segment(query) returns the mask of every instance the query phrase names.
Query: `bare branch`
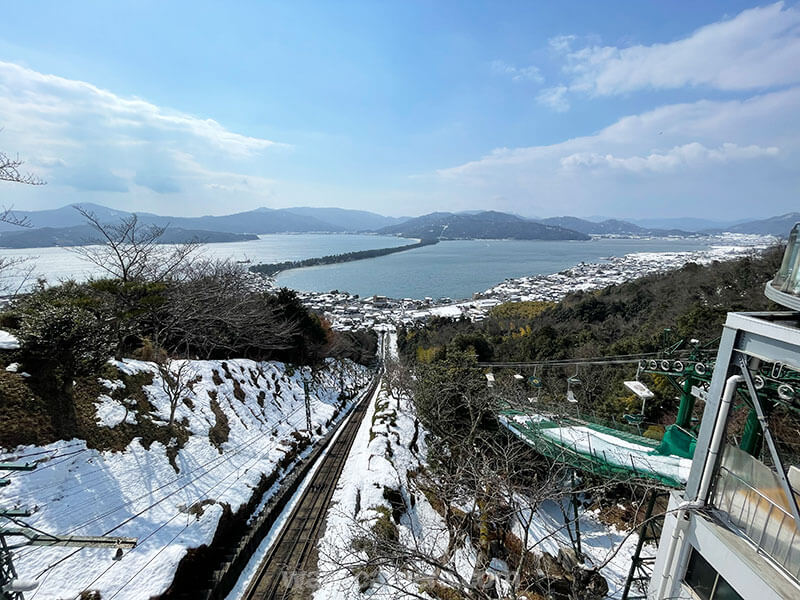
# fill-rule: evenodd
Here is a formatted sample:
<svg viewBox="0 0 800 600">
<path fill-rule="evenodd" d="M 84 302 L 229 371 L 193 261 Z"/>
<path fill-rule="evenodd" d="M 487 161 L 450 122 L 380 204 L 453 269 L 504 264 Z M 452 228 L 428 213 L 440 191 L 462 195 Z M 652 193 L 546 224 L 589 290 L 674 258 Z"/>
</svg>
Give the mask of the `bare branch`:
<svg viewBox="0 0 800 600">
<path fill-rule="evenodd" d="M 3 207 L 0 211 L 0 222 L 4 222 L 13 225 L 24 227 L 31 227 L 30 220 L 26 217 L 20 217 L 13 212 L 13 206 L 9 207 Z"/>
<path fill-rule="evenodd" d="M 122 218 L 116 223 L 103 223 L 95 213 L 77 205 L 73 207 L 85 218 L 87 222 L 99 235 L 99 240 L 86 240 L 86 245 L 67 248 L 72 252 L 97 266 L 109 276 L 124 283 L 132 281 L 160 281 L 170 278 L 202 245 L 197 242 L 190 242 L 173 246 L 160 244 L 160 240 L 167 227 L 150 224 L 140 224 L 136 213 Z"/>
<path fill-rule="evenodd" d="M 20 172 L 19 167 L 24 163 L 18 157 L 14 158 L 9 157 L 6 153 L 0 152 L 0 181 L 4 181 L 13 182 L 31 185 L 43 185 L 46 183 L 35 175 L 31 173 Z"/>
</svg>

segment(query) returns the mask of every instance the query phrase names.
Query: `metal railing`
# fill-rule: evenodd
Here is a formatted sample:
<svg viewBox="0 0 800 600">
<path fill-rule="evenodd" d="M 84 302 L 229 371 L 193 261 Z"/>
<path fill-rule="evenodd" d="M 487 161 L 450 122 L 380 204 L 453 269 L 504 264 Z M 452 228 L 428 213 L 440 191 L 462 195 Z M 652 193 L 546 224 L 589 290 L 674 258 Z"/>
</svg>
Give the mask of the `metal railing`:
<svg viewBox="0 0 800 600">
<path fill-rule="evenodd" d="M 734 453 L 728 448 L 719 473 L 712 503 L 718 515 L 753 544 L 760 553 L 766 556 L 795 580 L 800 582 L 800 534 L 788 506 L 788 502 L 776 474 L 765 465 L 749 457 L 752 461 L 744 471 L 735 468 L 734 464 L 742 465 L 741 457 L 730 458 Z"/>
</svg>

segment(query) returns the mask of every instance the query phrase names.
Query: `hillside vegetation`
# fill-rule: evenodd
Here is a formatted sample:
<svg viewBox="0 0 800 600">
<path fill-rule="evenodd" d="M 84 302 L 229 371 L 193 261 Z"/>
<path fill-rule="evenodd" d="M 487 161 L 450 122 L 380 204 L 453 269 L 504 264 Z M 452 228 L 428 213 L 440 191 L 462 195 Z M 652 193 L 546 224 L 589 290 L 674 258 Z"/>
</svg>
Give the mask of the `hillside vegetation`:
<svg viewBox="0 0 800 600">
<path fill-rule="evenodd" d="M 486 211 L 475 214 L 456 214 L 444 212 L 432 213 L 378 230 L 380 234 L 394 234 L 406 237 L 429 239 L 509 239 L 532 240 L 538 239 L 547 240 L 589 240 L 589 235 L 554 225 L 543 224 L 510 214 L 493 211 Z"/>
<path fill-rule="evenodd" d="M 400 330 L 398 341 L 401 352 L 406 359 L 423 363 L 447 360 L 449 356 L 471 356 L 478 361 L 514 362 L 537 361 L 657 352 L 680 340 L 699 339 L 703 345 L 715 347 L 727 312 L 765 310 L 771 305 L 763 293 L 764 283 L 773 277 L 779 266 L 782 250 L 776 247 L 763 253 L 733 261 L 702 266 L 692 263 L 676 271 L 646 277 L 592 292 L 574 292 L 558 303 L 527 302 L 499 305 L 483 323 L 437 318 L 423 327 Z M 563 397 L 566 392 L 566 378 L 577 374 L 583 381 L 578 398 L 583 408 L 618 416 L 634 407 L 634 400 L 622 387 L 622 379 L 634 377 L 633 367 L 592 367 L 576 373 L 575 367 L 550 367 L 537 372 L 550 396 Z M 671 390 L 661 382 L 655 381 L 660 400 L 650 407 L 652 419 L 666 416 L 674 409 Z"/>
<path fill-rule="evenodd" d="M 195 262 L 168 276 L 94 279 L 84 283 L 69 281 L 50 287 L 40 284 L 36 289 L 15 299 L 0 316 L 0 327 L 13 333 L 20 340 L 20 348 L 0 354 L 0 367 L 12 366 L 13 372 L 0 370 L 0 445 L 5 447 L 79 437 L 94 440 L 93 403 L 101 392 L 97 378 L 117 379 L 108 359 L 138 358 L 154 362 L 173 385 L 174 404 L 186 395 L 186 384 L 176 372 L 179 359 L 250 359 L 256 361 L 275 361 L 318 367 L 329 357 L 349 358 L 366 365 L 375 361 L 376 335 L 364 332 L 335 333 L 326 321 L 304 307 L 294 292 L 285 289 L 269 292 L 257 290 L 251 277 L 239 264 Z M 173 412 L 168 424 L 159 431 L 148 431 L 145 421 L 135 428 L 146 439 L 169 439 L 178 429 Z M 149 382 L 140 378 L 122 377 L 128 398 Z"/>
</svg>

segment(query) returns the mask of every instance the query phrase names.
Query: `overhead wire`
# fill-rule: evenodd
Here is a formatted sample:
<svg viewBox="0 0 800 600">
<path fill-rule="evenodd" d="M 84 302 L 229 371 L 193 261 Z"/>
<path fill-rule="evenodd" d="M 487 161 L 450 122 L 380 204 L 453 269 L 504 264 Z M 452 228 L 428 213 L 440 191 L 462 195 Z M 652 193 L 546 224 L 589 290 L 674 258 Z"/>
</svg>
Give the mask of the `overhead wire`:
<svg viewBox="0 0 800 600">
<path fill-rule="evenodd" d="M 651 353 L 644 353 L 600 356 L 594 357 L 520 362 L 495 362 L 481 361 L 477 362 L 476 366 L 467 368 L 485 368 L 489 367 L 506 368 L 519 368 L 545 366 L 563 366 L 586 365 L 619 364 L 633 364 L 637 363 L 641 360 L 650 358 L 661 355 L 657 352 Z"/>
<path fill-rule="evenodd" d="M 252 464 L 266 456 L 269 452 L 280 444 L 283 440 L 278 440 L 271 444 L 262 452 L 240 465 L 234 470 L 201 493 L 198 498 L 205 496 L 212 490 L 225 481 L 234 474 L 237 474 L 236 479 L 225 488 L 222 493 L 223 494 L 235 484 L 242 477 L 237 472 L 247 463 L 246 473 Z M 108 534 L 137 518 L 179 491 L 187 487 L 192 483 L 199 480 L 213 470 L 234 457 L 232 457 L 216 465 L 165 496 L 109 530 L 104 535 Z M 189 526 L 184 528 L 173 537 L 171 541 L 164 546 L 131 578 L 122 587 L 124 588 L 131 581 L 167 547 Z M 47 567 L 37 575 L 37 578 L 47 573 L 58 565 L 64 562 L 78 553 L 82 549 L 78 549 Z M 169 523 L 186 511 L 179 510 L 174 516 L 146 536 L 140 542 L 146 540 Z M 113 563 L 108 567 L 89 584 L 89 587 L 95 583 L 100 578 L 117 563 Z M 285 417 L 293 415 L 304 407 L 299 406 Z M 191 471 L 193 472 L 205 465 L 201 465 Z M 122 588 L 120 588 L 112 597 L 116 596 Z M 242 446 L 247 445 L 249 441 L 239 445 Z"/>
<path fill-rule="evenodd" d="M 82 445 L 84 442 L 77 442 L 60 447 L 48 449 L 40 450 L 39 451 L 22 454 L 10 453 L 5 454 L 0 460 L 5 461 L 18 461 L 33 456 L 37 456 L 53 452 L 57 453 L 53 456 L 49 457 L 51 459 L 58 455 L 58 452 L 71 448 Z"/>
<path fill-rule="evenodd" d="M 190 470 L 179 473 L 173 479 L 156 489 L 161 489 L 218 460 L 223 460 L 226 455 L 220 455 Z M 66 498 L 83 492 L 92 480 L 88 480 L 84 477 L 79 484 L 68 488 L 68 493 L 61 497 L 58 502 Z M 264 434 L 260 432 L 233 447 L 228 453 L 229 459 L 236 455 L 241 448 L 250 444 Z M 9 498 L 19 500 L 26 499 L 38 492 L 60 485 L 64 482 L 57 482 L 32 490 L 27 494 Z M 300 405 L 291 411 L 281 415 L 281 420 L 288 421 L 302 409 L 304 405 Z M 137 464 L 114 474 L 115 477 L 141 469 Z M 79 504 L 68 507 L 62 512 L 51 513 L 52 516 L 61 515 L 75 510 L 83 505 Z M 101 467 L 81 476 L 107 472 L 107 468 Z M 121 508 L 149 494 L 145 493 L 141 496 L 133 499 L 121 505 L 117 509 Z M 40 509 L 50 504 L 48 503 L 37 505 Z M 93 501 L 88 501 L 84 504 L 89 504 Z M 230 455 L 231 450 L 234 454 Z"/>
<path fill-rule="evenodd" d="M 187 522 L 187 525 L 182 529 L 168 542 L 164 545 L 131 577 L 109 598 L 114 598 L 142 572 L 159 555 L 175 541 L 191 524 Z M 207 496 L 209 492 L 215 488 L 239 470 L 242 466 L 241 465 L 231 472 L 223 478 L 219 480 L 212 486 L 198 495 L 193 505 L 203 497 Z M 142 539 L 139 543 L 140 544 L 156 533 L 175 519 L 182 515 L 185 511 L 179 510 L 176 514 Z M 247 462 L 246 473 L 251 465 L 260 460 L 270 452 L 279 442 L 272 444 L 260 454 L 255 456 Z M 87 586 L 81 593 L 85 593 L 116 564 L 112 563 Z M 217 495 L 222 496 L 242 477 L 238 475 L 224 490 Z"/>
<path fill-rule="evenodd" d="M 226 460 L 215 465 L 198 476 L 189 480 L 185 484 L 163 496 L 163 497 L 147 506 L 136 513 L 128 517 L 118 524 L 103 533 L 104 536 L 108 535 L 152 509 L 196 481 L 199 480 L 226 462 Z M 37 575 L 37 579 L 46 572 L 67 560 L 82 550 L 82 548 L 78 548 L 77 550 L 49 565 Z M 68 530 L 67 534 L 73 533 L 74 531 L 117 511 L 113 510 L 97 516 Z M 227 476 L 203 492 L 206 494 L 220 483 L 228 478 Z M 121 508 L 151 493 L 151 491 L 137 498 L 125 503 Z M 175 482 L 175 480 L 173 480 L 152 491 L 157 491 Z M 198 470 L 211 462 L 210 460 L 209 463 L 205 463 L 195 468 L 191 472 Z M 269 446 L 270 451 L 281 442 L 275 442 Z M 173 519 L 183 513 L 180 509 Z M 256 457 L 256 459 L 262 458 L 263 454 Z M 247 445 L 242 443 L 242 446 Z M 230 456 L 229 460 L 233 458 Z M 156 531 L 161 528 L 159 527 Z"/>
<path fill-rule="evenodd" d="M 66 492 L 56 500 L 60 502 L 64 499 L 83 492 L 88 487 L 95 483 L 95 479 L 102 480 L 102 477 L 94 478 L 93 476 L 99 474 L 106 474 L 108 471 L 106 467 L 99 467 L 99 468 L 86 472 L 81 473 L 81 480 L 79 484 L 66 488 Z M 22 500 L 27 499 L 46 490 L 61 486 L 65 482 L 59 481 L 28 490 L 23 494 L 7 497 L 12 500 Z M 120 471 L 115 472 L 113 476 L 117 477 L 141 469 L 140 465 L 134 465 Z M 256 435 L 233 448 L 235 449 L 254 440 L 260 436 Z M 286 415 L 287 418 L 294 415 L 299 409 L 299 408 Z M 47 503 L 36 505 L 41 509 L 51 503 Z M 180 473 L 176 478 L 181 477 Z"/>
<path fill-rule="evenodd" d="M 71 534 L 82 528 L 108 516 L 145 497 L 176 483 L 201 469 L 206 469 L 199 475 L 191 479 L 175 490 L 147 506 L 132 517 L 130 517 L 104 534 L 107 535 L 131 520 L 146 512 L 181 490 L 200 479 L 223 464 L 231 460 L 240 453 L 264 432 L 261 432 L 244 441 L 226 454 L 222 454 L 191 469 L 180 474 L 156 488 L 140 495 L 74 526 L 65 533 L 67 535 Z M 81 505 L 69 507 L 65 510 L 53 515 L 61 515 L 76 511 Z M 300 406 L 286 415 L 287 418 L 300 411 L 304 407 Z M 270 451 L 284 440 L 279 440 L 270 445 Z M 20 559 L 36 550 L 20 553 Z M 205 468 L 216 462 L 216 464 L 207 469 Z"/>
</svg>

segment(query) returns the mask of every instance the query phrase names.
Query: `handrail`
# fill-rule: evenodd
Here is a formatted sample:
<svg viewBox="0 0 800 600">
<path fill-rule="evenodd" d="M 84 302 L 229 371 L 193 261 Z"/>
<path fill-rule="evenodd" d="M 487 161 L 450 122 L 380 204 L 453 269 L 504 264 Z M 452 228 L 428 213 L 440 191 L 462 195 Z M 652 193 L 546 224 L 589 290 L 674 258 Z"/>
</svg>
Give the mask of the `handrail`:
<svg viewBox="0 0 800 600">
<path fill-rule="evenodd" d="M 773 505 L 784 513 L 788 517 L 792 518 L 792 514 L 784 508 L 775 502 L 775 500 L 764 494 L 762 492 L 740 476 L 735 473 L 725 466 L 720 466 L 719 471 L 726 471 L 731 477 L 735 479 L 746 487 L 754 492 L 769 503 Z"/>
<path fill-rule="evenodd" d="M 718 484 L 710 504 L 721 519 L 751 543 L 759 554 L 778 569 L 796 581 L 800 579 L 800 563 L 796 554 L 792 552 L 794 541 L 800 533 L 796 526 L 791 512 L 787 510 L 776 501 L 730 469 L 721 465 L 719 469 L 718 481 L 722 486 L 722 492 Z M 743 494 L 741 508 L 737 517 L 730 509 L 734 506 L 734 495 Z M 727 508 L 724 507 L 726 496 L 730 496 Z M 765 535 L 771 528 L 771 531 L 765 540 Z M 746 509 L 748 516 L 743 518 Z"/>
</svg>

